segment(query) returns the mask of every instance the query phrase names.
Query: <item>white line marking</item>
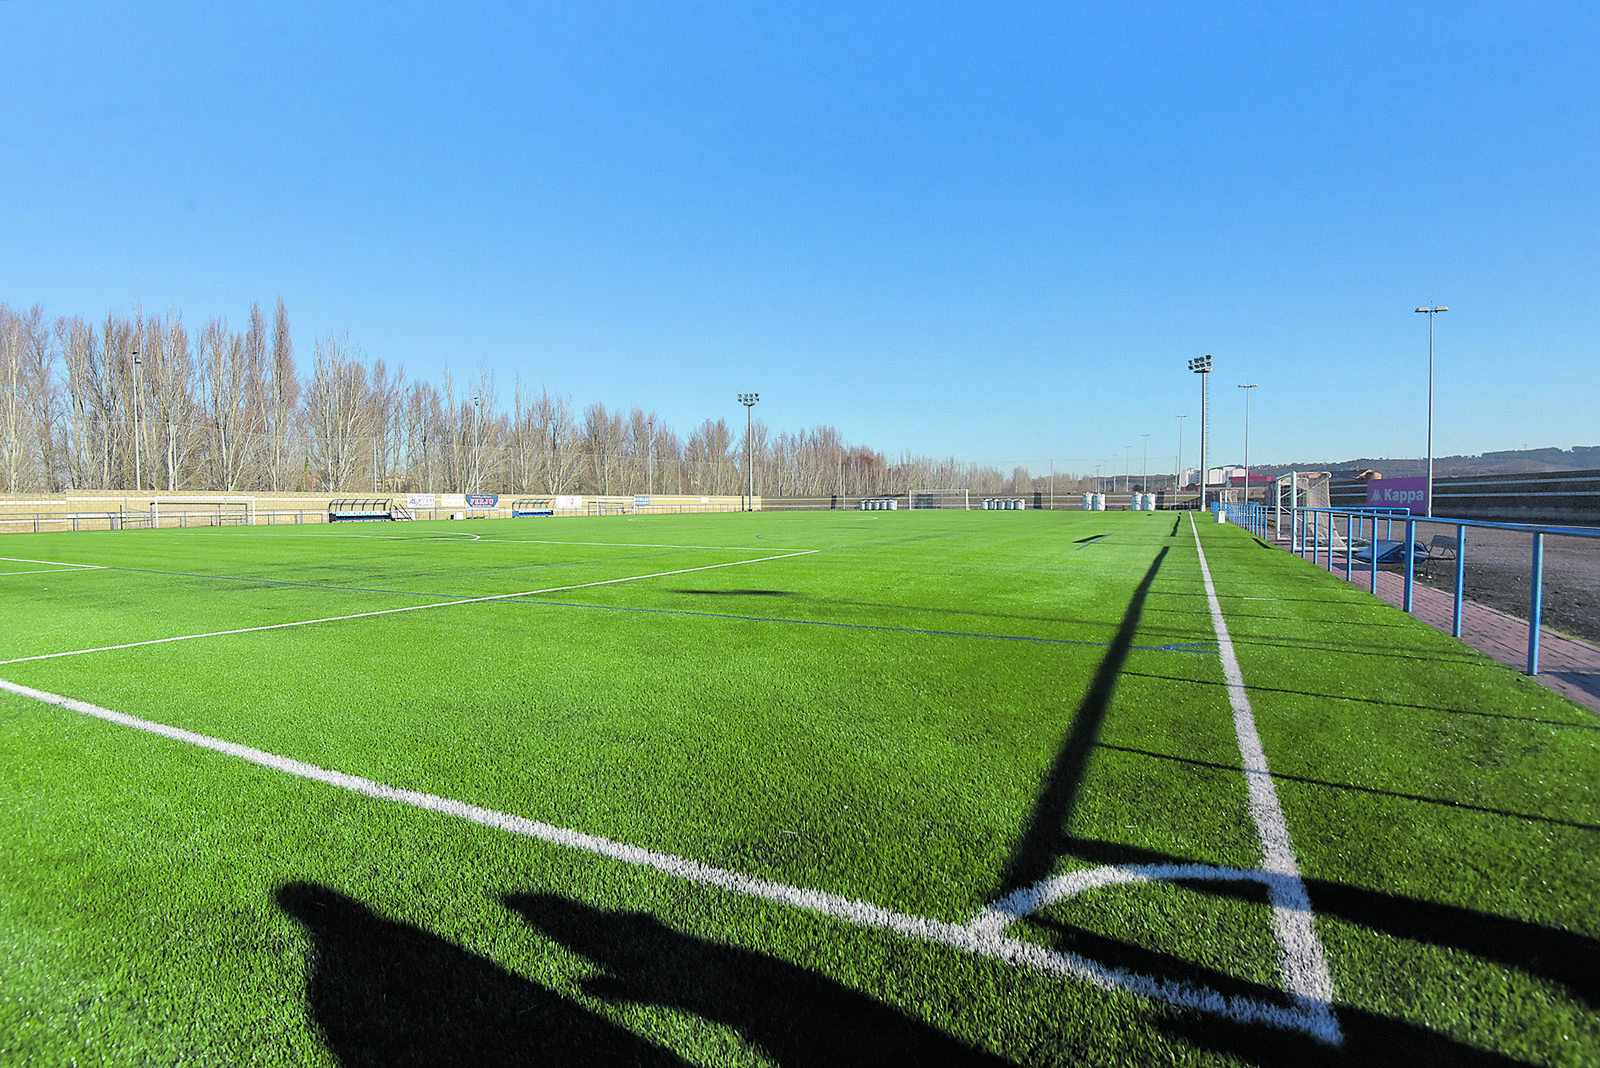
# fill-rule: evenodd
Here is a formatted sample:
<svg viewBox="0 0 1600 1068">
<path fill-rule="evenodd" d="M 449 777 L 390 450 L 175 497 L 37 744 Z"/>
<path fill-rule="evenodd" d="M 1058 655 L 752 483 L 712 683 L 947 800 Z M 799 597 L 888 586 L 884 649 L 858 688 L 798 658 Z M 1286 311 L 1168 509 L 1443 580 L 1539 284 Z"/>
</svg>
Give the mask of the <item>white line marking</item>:
<svg viewBox="0 0 1600 1068">
<path fill-rule="evenodd" d="M 898 912 L 844 896 L 753 877 L 684 858 L 434 795 L 405 789 L 324 768 L 221 739 L 154 722 L 0 679 L 0 689 L 81 714 L 210 750 L 289 775 L 321 783 L 375 799 L 408 805 L 509 833 L 652 869 L 699 884 L 835 918 L 861 927 L 882 929 L 1053 975 L 1074 978 L 1106 990 L 1118 990 L 1183 1007 L 1225 1015 L 1235 1020 L 1306 1032 L 1328 1041 L 1321 1019 L 1298 1009 L 1257 999 L 1227 996 L 1206 987 L 1127 972 L 1080 956 L 1003 936 L 982 913 L 966 926 Z"/>
<path fill-rule="evenodd" d="M 1342 1043 L 1342 1033 L 1332 1011 L 1334 992 L 1329 966 L 1314 927 L 1314 918 L 1279 800 L 1276 793 L 1239 666 L 1193 516 L 1191 524 L 1234 720 L 1249 797 L 1249 808 L 1263 846 L 1262 868 L 1272 879 L 1265 880 L 1272 905 L 1274 931 L 1283 953 L 1280 968 L 1287 991 L 1313 1016 L 1323 1021 L 1325 1041 Z"/>
<path fill-rule="evenodd" d="M 578 589 L 658 578 L 722 568 L 779 560 L 811 554 L 817 549 L 695 567 L 548 588 L 414 605 L 336 616 L 168 637 L 82 649 L 20 657 L 0 661 L 0 665 L 16 664 L 207 638 L 253 633 L 432 609 L 513 599 Z"/>
<path fill-rule="evenodd" d="M 38 569 L 21 571 L 0 571 L 0 577 L 8 577 L 20 575 L 60 573 L 72 573 L 80 571 L 105 569 L 96 567 L 65 567 L 61 568 Z"/>
<path fill-rule="evenodd" d="M 67 570 L 85 570 L 104 569 L 102 565 L 88 565 L 57 561 L 40 560 L 25 558 L 12 558 L 0 557 L 0 562 L 34 563 L 55 566 Z"/>
<path fill-rule="evenodd" d="M 772 549 L 773 545 L 756 546 L 649 543 L 497 537 L 476 534 L 426 533 L 399 534 L 309 533 L 279 528 L 283 531 L 272 536 L 283 538 L 357 538 L 373 540 L 415 541 L 440 540 L 452 541 L 465 539 L 487 544 L 544 545 L 618 548 L 622 549 L 649 548 L 736 551 L 766 551 Z M 250 533 L 248 528 L 230 528 L 209 527 L 167 531 L 189 537 L 215 536 L 224 537 L 237 537 Z"/>
</svg>

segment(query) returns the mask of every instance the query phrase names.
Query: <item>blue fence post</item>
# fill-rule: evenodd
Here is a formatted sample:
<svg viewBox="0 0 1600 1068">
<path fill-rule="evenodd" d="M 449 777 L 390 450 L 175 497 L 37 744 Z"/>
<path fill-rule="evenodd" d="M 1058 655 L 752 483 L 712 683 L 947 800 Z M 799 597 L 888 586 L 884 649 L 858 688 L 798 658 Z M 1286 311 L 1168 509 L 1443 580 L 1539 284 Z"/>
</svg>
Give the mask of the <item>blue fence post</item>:
<svg viewBox="0 0 1600 1068">
<path fill-rule="evenodd" d="M 1378 539 L 1376 531 L 1377 516 L 1375 515 L 1372 520 L 1371 535 L 1369 539 L 1369 547 L 1371 559 L 1369 573 L 1369 593 L 1376 596 L 1376 590 L 1378 570 L 1378 558 L 1377 543 Z"/>
<path fill-rule="evenodd" d="M 1414 557 L 1413 550 L 1416 520 L 1408 517 L 1405 523 L 1404 569 L 1403 610 L 1408 614 L 1412 612 L 1414 600 Z"/>
<path fill-rule="evenodd" d="M 1345 577 L 1348 582 L 1353 579 L 1354 553 L 1355 516 L 1353 512 L 1346 515 L 1346 537 L 1347 545 L 1346 550 Z"/>
<path fill-rule="evenodd" d="M 1542 575 L 1543 531 L 1534 533 L 1532 561 L 1528 655 L 1527 675 L 1533 676 L 1538 674 L 1538 662 L 1540 631 L 1542 608 Z"/>
<path fill-rule="evenodd" d="M 1457 529 L 1452 636 L 1459 639 L 1462 634 L 1464 596 L 1464 586 L 1465 524 L 1458 524 Z"/>
</svg>

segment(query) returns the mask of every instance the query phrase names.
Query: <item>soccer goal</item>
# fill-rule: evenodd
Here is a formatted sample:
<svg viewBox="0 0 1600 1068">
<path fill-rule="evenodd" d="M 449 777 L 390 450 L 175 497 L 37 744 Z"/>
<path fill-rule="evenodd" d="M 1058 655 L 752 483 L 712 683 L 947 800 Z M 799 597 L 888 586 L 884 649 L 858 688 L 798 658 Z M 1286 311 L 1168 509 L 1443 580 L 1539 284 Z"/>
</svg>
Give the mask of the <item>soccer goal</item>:
<svg viewBox="0 0 1600 1068">
<path fill-rule="evenodd" d="M 1287 509 L 1293 531 L 1298 532 L 1298 540 L 1315 547 L 1345 548 L 1345 539 L 1333 522 L 1333 517 L 1325 510 L 1331 507 L 1330 496 L 1331 472 L 1292 472 L 1275 479 L 1274 492 L 1275 527 L 1283 532 L 1283 512 Z M 1303 515 L 1297 514 L 1304 509 L 1319 509 L 1323 511 L 1308 511 Z"/>
<path fill-rule="evenodd" d="M 255 497 L 189 498 L 163 497 L 150 501 L 151 525 L 155 527 L 168 526 L 188 527 L 204 526 L 254 525 L 255 520 Z"/>
<path fill-rule="evenodd" d="M 945 489 L 926 489 L 909 494 L 909 506 L 913 509 L 949 509 L 966 510 L 970 508 L 969 491 L 965 488 L 949 488 Z"/>
</svg>

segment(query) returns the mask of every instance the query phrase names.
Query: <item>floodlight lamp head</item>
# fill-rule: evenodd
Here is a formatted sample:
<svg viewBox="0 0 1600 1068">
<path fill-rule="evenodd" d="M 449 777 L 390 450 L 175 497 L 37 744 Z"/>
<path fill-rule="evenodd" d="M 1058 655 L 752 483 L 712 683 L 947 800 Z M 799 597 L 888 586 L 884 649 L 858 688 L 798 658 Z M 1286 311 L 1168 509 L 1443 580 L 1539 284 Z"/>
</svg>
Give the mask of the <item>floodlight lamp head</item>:
<svg viewBox="0 0 1600 1068">
<path fill-rule="evenodd" d="M 1189 369 L 1195 373 L 1204 374 L 1210 373 L 1212 369 L 1212 358 L 1209 354 L 1204 356 L 1192 359 L 1189 363 Z"/>
<path fill-rule="evenodd" d="M 759 400 L 759 394 L 755 393 L 741 393 L 738 398 L 741 403 L 747 406 L 751 406 Z"/>
</svg>

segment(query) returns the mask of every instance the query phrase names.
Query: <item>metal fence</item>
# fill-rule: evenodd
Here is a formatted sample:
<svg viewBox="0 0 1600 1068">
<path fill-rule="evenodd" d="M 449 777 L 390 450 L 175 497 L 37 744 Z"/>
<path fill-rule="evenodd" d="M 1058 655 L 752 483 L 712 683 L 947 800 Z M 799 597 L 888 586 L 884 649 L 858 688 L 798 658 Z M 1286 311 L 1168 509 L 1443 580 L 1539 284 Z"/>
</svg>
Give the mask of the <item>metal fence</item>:
<svg viewBox="0 0 1600 1068">
<path fill-rule="evenodd" d="M 1538 675 L 1540 636 L 1543 615 L 1545 538 L 1552 535 L 1600 541 L 1600 529 L 1439 517 L 1425 518 L 1394 510 L 1301 507 L 1292 511 L 1288 539 L 1290 550 L 1335 574 L 1341 557 L 1344 576 L 1354 582 L 1358 567 L 1367 573 L 1369 591 L 1376 592 L 1379 567 L 1398 567 L 1403 575 L 1402 610 L 1412 613 L 1418 562 L 1434 563 L 1442 556 L 1454 567 L 1452 635 L 1461 638 L 1465 580 L 1470 551 L 1468 529 L 1490 529 L 1524 534 L 1529 538 L 1527 674 Z M 1454 536 L 1438 535 L 1427 545 L 1418 540 L 1418 526 L 1454 529 Z M 1258 524 L 1263 532 L 1267 529 L 1264 517 Z M 1318 536 L 1325 529 L 1328 537 Z"/>
</svg>

